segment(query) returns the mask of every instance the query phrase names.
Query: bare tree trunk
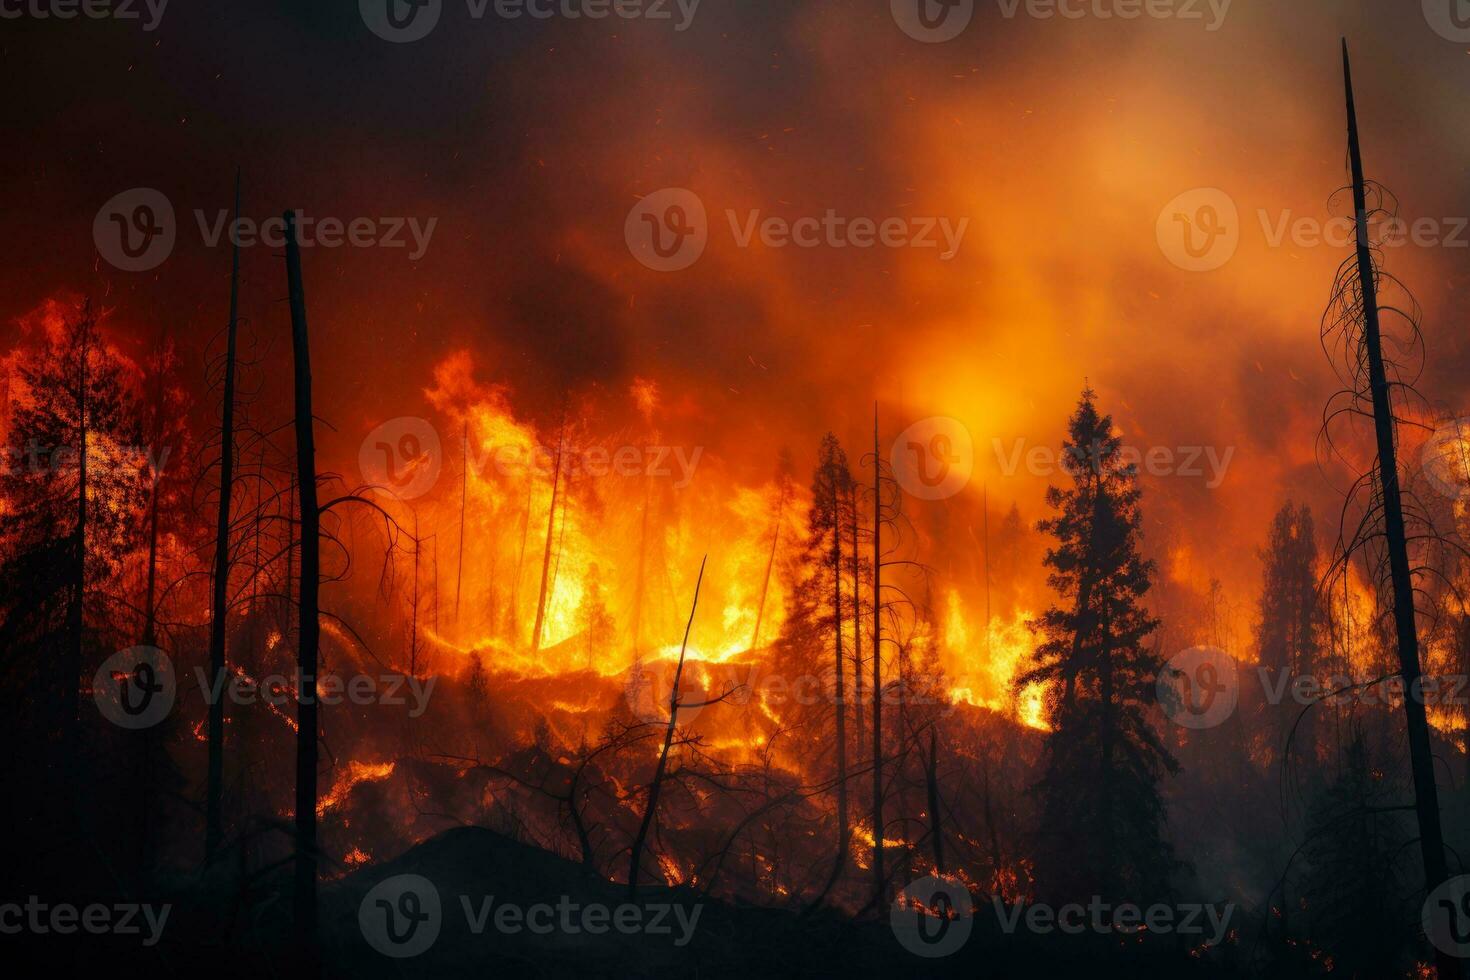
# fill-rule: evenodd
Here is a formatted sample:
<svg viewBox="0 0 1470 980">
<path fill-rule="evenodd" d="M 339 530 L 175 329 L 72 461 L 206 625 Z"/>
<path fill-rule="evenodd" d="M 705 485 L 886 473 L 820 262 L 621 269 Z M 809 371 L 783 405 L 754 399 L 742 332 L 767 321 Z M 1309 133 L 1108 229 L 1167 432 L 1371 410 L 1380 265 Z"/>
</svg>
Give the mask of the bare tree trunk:
<svg viewBox="0 0 1470 980">
<path fill-rule="evenodd" d="M 630 893 L 636 888 L 642 854 L 650 827 L 655 817 L 658 800 L 676 727 L 680 685 L 689 635 L 697 606 L 707 556 L 702 561 L 690 613 L 682 643 L 670 694 L 670 715 L 661 752 L 649 790 L 648 799 L 639 829 L 631 847 L 628 887 Z"/>
<path fill-rule="evenodd" d="M 532 638 L 532 651 L 540 651 L 541 644 L 554 540 L 556 510 L 559 496 L 561 465 L 564 445 L 565 425 L 564 417 L 559 433 L 558 447 L 554 462 L 554 477 L 549 510 L 547 531 L 537 609 Z"/>
<path fill-rule="evenodd" d="M 873 440 L 874 485 L 873 516 L 873 571 L 872 612 L 873 616 L 872 675 L 873 712 L 872 717 L 873 795 L 872 799 L 873 845 L 872 867 L 874 890 L 873 905 L 880 912 L 884 905 L 886 886 L 883 865 L 883 845 L 884 829 L 882 811 L 882 709 L 881 648 L 882 637 L 881 618 L 882 603 L 881 598 L 881 460 L 878 431 L 878 409 L 875 402 Z"/>
<path fill-rule="evenodd" d="M 1394 615 L 1400 670 L 1407 691 L 1418 692 L 1422 687 L 1413 588 L 1397 469 L 1393 414 L 1382 352 L 1375 274 L 1368 237 L 1365 185 L 1346 40 L 1342 41 L 1349 147 L 1356 225 L 1356 253 L 1364 319 L 1364 334 L 1374 415 L 1379 480 L 1394 599 Z M 1446 880 L 1447 872 L 1430 736 L 1423 699 L 1412 694 L 1403 698 L 1405 710 L 1422 858 L 1425 870 L 1426 890 L 1433 891 Z M 1439 980 L 1451 980 L 1461 975 L 1459 959 L 1437 949 L 1436 964 Z"/>
<path fill-rule="evenodd" d="M 777 550 L 788 490 L 787 484 L 782 480 L 772 535 L 772 540 L 757 609 L 750 647 L 751 651 L 757 649 L 759 637 Z"/>
<path fill-rule="evenodd" d="M 534 482 L 528 479 L 526 504 L 523 513 L 521 539 L 511 593 L 508 615 L 508 634 L 514 638 L 518 632 L 519 612 L 519 590 L 523 575 L 524 560 L 528 543 L 530 513 Z"/>
<path fill-rule="evenodd" d="M 639 548 L 632 615 L 633 619 L 632 635 L 635 660 L 642 656 L 641 642 L 642 614 L 645 592 L 646 562 L 649 498 L 648 488 L 645 480 L 644 487 L 644 496 L 640 524 Z"/>
<path fill-rule="evenodd" d="M 309 338 L 295 212 L 285 212 L 287 232 L 286 252 L 294 361 L 295 426 L 301 546 L 298 651 L 299 688 L 295 822 L 294 912 L 297 938 L 304 953 L 314 949 L 317 915 L 316 893 L 317 857 L 316 827 L 318 718 L 316 692 L 319 649 L 319 519 L 314 448 Z"/>
<path fill-rule="evenodd" d="M 851 513 L 852 595 L 852 617 L 854 648 L 853 662 L 854 694 L 855 744 L 859 753 L 865 737 L 865 706 L 863 702 L 863 673 L 861 601 L 860 594 L 860 560 L 858 547 L 859 523 L 856 480 L 849 483 L 849 502 Z"/>
<path fill-rule="evenodd" d="M 217 513 L 209 647 L 211 683 L 221 684 L 226 669 L 226 633 L 228 584 L 230 568 L 229 537 L 234 471 L 234 414 L 240 259 L 239 235 L 234 235 L 230 297 L 222 407 L 219 508 Z M 214 860 L 223 838 L 222 808 L 225 699 L 220 695 L 209 704 L 207 729 L 208 751 L 206 800 L 206 860 Z M 237 170 L 235 215 L 238 220 L 240 207 L 240 176 Z"/>
<path fill-rule="evenodd" d="M 163 464 L 159 451 L 163 436 L 164 366 L 167 345 L 166 336 L 160 338 L 157 356 L 158 360 L 153 415 L 152 445 L 150 451 L 150 495 L 147 570 L 145 593 L 145 617 L 141 644 L 148 646 L 156 645 L 156 625 L 157 621 L 156 600 L 159 482 L 161 475 L 159 469 Z"/>
<path fill-rule="evenodd" d="M 63 693 L 64 765 L 71 766 L 78 762 L 80 686 L 83 660 L 84 632 L 84 600 L 86 580 L 86 535 L 88 519 L 87 493 L 88 483 L 88 420 L 89 352 L 93 327 L 90 301 L 83 310 L 78 338 L 77 437 L 78 472 L 77 517 L 72 554 L 71 585 L 67 613 L 67 647 Z"/>
<path fill-rule="evenodd" d="M 826 895 L 836 883 L 845 867 L 848 853 L 849 831 L 847 788 L 845 670 L 842 637 L 844 625 L 842 610 L 842 513 L 838 473 L 834 471 L 831 476 L 833 525 L 830 557 L 833 573 L 832 584 L 835 663 L 835 709 L 838 828 L 837 853 L 831 873 L 818 901 Z"/>
<path fill-rule="evenodd" d="M 936 870 L 942 875 L 946 869 L 943 845 L 941 816 L 940 811 L 941 801 L 938 787 L 937 772 L 937 731 L 931 727 L 930 732 L 928 764 L 926 768 L 927 800 L 930 817 L 930 832 Z"/>
<path fill-rule="evenodd" d="M 468 469 L 468 424 L 466 420 L 462 442 L 462 482 L 461 505 L 455 599 L 455 626 L 459 626 L 460 603 L 462 583 L 464 548 Z"/>
</svg>

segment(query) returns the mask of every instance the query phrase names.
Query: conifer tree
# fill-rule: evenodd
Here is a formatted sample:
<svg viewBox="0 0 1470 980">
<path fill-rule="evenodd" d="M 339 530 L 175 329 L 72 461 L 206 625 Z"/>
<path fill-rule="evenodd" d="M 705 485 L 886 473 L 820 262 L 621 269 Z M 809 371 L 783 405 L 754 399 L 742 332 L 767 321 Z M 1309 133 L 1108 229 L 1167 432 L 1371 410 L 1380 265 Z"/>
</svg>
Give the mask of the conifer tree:
<svg viewBox="0 0 1470 980">
<path fill-rule="evenodd" d="M 1084 389 L 1063 446 L 1071 488 L 1048 487 L 1047 502 L 1057 513 L 1037 526 L 1056 541 L 1045 554 L 1049 584 L 1061 598 L 1032 625 L 1041 640 L 1031 665 L 1017 680 L 1018 686 L 1045 683 L 1051 732 L 1046 740 L 1042 777 L 1035 787 L 1041 810 L 1035 874 L 1043 891 L 1054 897 L 1101 896 L 1137 900 L 1166 893 L 1173 860 L 1163 834 L 1165 812 L 1159 789 L 1160 778 L 1179 769 L 1144 714 L 1152 698 L 1161 661 L 1146 642 L 1159 623 L 1143 608 L 1154 567 L 1138 553 L 1141 525 L 1136 467 L 1123 459 L 1110 417 L 1098 414 L 1093 390 Z"/>
</svg>

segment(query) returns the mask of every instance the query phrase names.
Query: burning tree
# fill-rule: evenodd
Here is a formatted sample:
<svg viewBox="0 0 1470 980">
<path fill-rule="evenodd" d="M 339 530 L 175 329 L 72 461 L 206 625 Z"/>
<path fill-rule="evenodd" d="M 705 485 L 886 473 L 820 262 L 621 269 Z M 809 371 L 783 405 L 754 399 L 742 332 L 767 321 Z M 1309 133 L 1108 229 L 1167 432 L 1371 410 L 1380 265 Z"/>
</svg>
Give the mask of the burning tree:
<svg viewBox="0 0 1470 980">
<path fill-rule="evenodd" d="M 1399 429 L 1407 403 L 1415 397 L 1411 382 L 1423 350 L 1416 304 L 1401 283 L 1382 269 L 1381 252 L 1370 231 L 1372 221 L 1395 210 L 1392 198 L 1381 186 L 1365 179 L 1347 45 L 1342 45 L 1350 184 L 1355 230 L 1354 253 L 1339 266 L 1321 331 L 1323 346 L 1333 360 L 1342 388 L 1329 402 L 1323 431 L 1332 447 L 1358 475 L 1348 492 L 1348 507 L 1360 510 L 1357 521 L 1345 520 L 1329 575 L 1346 581 L 1356 556 L 1363 560 L 1378 591 L 1378 608 L 1390 610 L 1398 671 L 1406 692 L 1403 702 L 1425 889 L 1431 892 L 1447 879 L 1448 871 L 1430 729 L 1423 695 L 1416 581 L 1427 576 L 1447 541 L 1401 482 L 1398 457 Z M 1351 460 L 1331 436 L 1334 423 L 1358 420 L 1372 424 L 1371 464 L 1365 467 Z M 1436 969 L 1441 980 L 1461 976 L 1460 961 L 1443 950 L 1436 950 Z"/>
<path fill-rule="evenodd" d="M 1150 587 L 1153 565 L 1138 554 L 1141 520 L 1136 466 L 1123 460 L 1110 416 L 1099 415 L 1092 389 L 1083 391 L 1062 447 L 1073 483 L 1071 488 L 1048 487 L 1047 502 L 1058 513 L 1037 526 L 1056 540 L 1045 556 L 1049 584 L 1064 600 L 1048 609 L 1033 626 L 1042 641 L 1016 684 L 1044 683 L 1052 731 L 1046 739 L 1043 773 L 1035 788 L 1041 806 L 1036 858 L 1037 879 L 1045 893 L 1066 897 L 1093 894 L 1136 898 L 1165 895 L 1174 860 L 1162 833 L 1166 814 L 1159 790 L 1160 777 L 1179 768 L 1145 717 L 1161 663 L 1144 642 L 1159 625 L 1141 605 Z"/>
</svg>

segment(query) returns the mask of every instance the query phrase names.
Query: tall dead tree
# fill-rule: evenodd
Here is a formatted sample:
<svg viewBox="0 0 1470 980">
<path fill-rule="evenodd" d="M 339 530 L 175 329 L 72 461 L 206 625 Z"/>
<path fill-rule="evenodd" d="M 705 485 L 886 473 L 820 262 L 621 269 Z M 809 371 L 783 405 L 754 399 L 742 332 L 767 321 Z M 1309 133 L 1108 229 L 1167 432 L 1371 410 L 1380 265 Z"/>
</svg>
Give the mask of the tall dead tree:
<svg viewBox="0 0 1470 980">
<path fill-rule="evenodd" d="M 165 330 L 158 343 L 154 398 L 150 431 L 151 447 L 147 463 L 150 495 L 149 504 L 147 559 L 144 607 L 144 622 L 141 643 L 146 646 L 156 646 L 157 610 L 156 606 L 160 484 L 163 458 L 156 455 L 163 443 L 164 423 L 163 419 L 166 364 L 168 353 L 167 334 Z"/>
<path fill-rule="evenodd" d="M 848 797 L 845 678 L 846 666 L 843 650 L 843 633 L 845 626 L 842 608 L 843 493 L 852 481 L 844 455 L 838 448 L 830 461 L 823 459 L 823 466 L 827 468 L 826 481 L 830 491 L 831 539 L 828 559 L 832 568 L 833 639 L 834 643 L 835 691 L 836 776 L 838 832 L 837 853 L 828 881 L 821 895 L 826 895 L 839 878 L 846 865 L 849 843 Z"/>
<path fill-rule="evenodd" d="M 771 580 L 778 548 L 784 512 L 791 486 L 786 470 L 787 461 L 783 452 L 783 461 L 778 467 L 777 481 L 778 485 L 778 500 L 773 524 L 772 539 L 757 608 L 750 646 L 751 651 L 757 649 Z"/>
<path fill-rule="evenodd" d="M 873 539 L 872 600 L 873 640 L 871 649 L 873 710 L 872 717 L 872 823 L 873 851 L 871 863 L 874 889 L 873 901 L 875 909 L 882 911 L 885 895 L 885 875 L 883 865 L 883 848 L 884 828 L 882 810 L 882 697 L 881 652 L 882 647 L 881 552 L 881 455 L 879 445 L 878 407 L 875 402 L 873 434 L 873 462 L 874 470 L 872 535 Z"/>
<path fill-rule="evenodd" d="M 697 606 L 707 555 L 702 561 L 671 688 L 669 703 L 670 716 L 666 728 L 662 748 L 648 792 L 648 798 L 639 828 L 631 847 L 628 886 L 630 893 L 636 888 L 642 856 L 648 833 L 654 819 L 677 724 L 677 714 L 680 707 L 680 687 L 688 641 Z"/>
<path fill-rule="evenodd" d="M 220 684 L 226 669 L 226 628 L 230 566 L 229 541 L 235 448 L 234 423 L 240 259 L 239 235 L 234 237 L 222 400 L 219 503 L 217 515 L 211 605 L 209 652 L 212 684 Z M 213 860 L 224 837 L 222 812 L 225 699 L 217 696 L 209 704 L 207 729 L 208 751 L 206 797 L 206 860 Z M 237 221 L 240 213 L 240 177 L 238 169 L 235 193 L 235 214 Z"/>
<path fill-rule="evenodd" d="M 849 524 L 852 577 L 852 621 L 853 635 L 854 709 L 855 731 L 854 744 L 860 753 L 865 734 L 863 694 L 863 673 L 861 597 L 861 561 L 859 549 L 858 481 L 850 480 L 848 484 L 850 520 Z"/>
<path fill-rule="evenodd" d="M 314 449 L 311 372 L 308 327 L 295 213 L 288 210 L 284 216 L 286 224 L 286 253 L 294 367 L 294 424 L 296 444 L 301 559 L 298 642 L 298 716 L 295 807 L 294 920 L 298 942 L 303 949 L 311 949 L 316 931 L 317 842 L 316 837 L 318 708 L 315 694 L 319 654 L 319 517 Z"/>
<path fill-rule="evenodd" d="M 531 644 L 533 651 L 540 651 L 550 577 L 552 553 L 555 541 L 555 525 L 561 478 L 561 469 L 565 432 L 565 418 L 564 416 L 558 439 L 558 448 L 555 456 L 552 493 L 550 502 L 546 538 L 537 608 Z"/>
<path fill-rule="evenodd" d="M 459 525 L 459 542 L 457 554 L 457 563 L 455 601 L 455 620 L 458 627 L 462 583 L 464 550 L 468 471 L 468 422 L 466 420 L 462 440 L 462 470 L 461 509 Z"/>
<path fill-rule="evenodd" d="M 1376 444 L 1378 485 L 1393 597 L 1393 613 L 1400 671 L 1407 692 L 1422 692 L 1421 671 L 1412 579 L 1395 445 L 1395 423 L 1383 353 L 1377 292 L 1378 279 L 1369 238 L 1365 182 L 1347 45 L 1344 38 L 1342 46 L 1349 151 L 1356 232 L 1356 270 L 1362 321 L 1362 341 L 1366 358 Z M 1421 852 L 1425 871 L 1426 890 L 1433 891 L 1446 880 L 1447 870 L 1431 742 L 1423 697 L 1412 694 L 1403 698 L 1405 712 Z M 1461 977 L 1459 961 L 1442 950 L 1435 951 L 1439 980 Z"/>
<path fill-rule="evenodd" d="M 80 684 L 84 649 L 84 601 L 86 581 L 86 548 L 88 517 L 88 422 L 89 358 L 95 321 L 89 300 L 82 312 L 77 339 L 78 348 L 76 445 L 78 462 L 77 519 L 70 550 L 71 568 L 67 609 L 67 643 L 63 695 L 65 763 L 73 766 L 77 760 L 79 729 Z"/>
</svg>

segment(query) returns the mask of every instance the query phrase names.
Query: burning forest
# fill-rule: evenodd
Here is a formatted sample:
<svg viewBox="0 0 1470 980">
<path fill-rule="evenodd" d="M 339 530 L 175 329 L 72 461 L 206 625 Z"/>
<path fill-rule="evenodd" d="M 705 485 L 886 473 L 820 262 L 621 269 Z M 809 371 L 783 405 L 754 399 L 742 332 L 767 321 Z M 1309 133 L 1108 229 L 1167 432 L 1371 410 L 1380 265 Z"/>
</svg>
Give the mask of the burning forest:
<svg viewBox="0 0 1470 980">
<path fill-rule="evenodd" d="M 12 115 L 0 395 L 0 722 L 9 749 L 0 947 L 29 976 L 60 965 L 120 976 L 1044 976 L 1464 978 L 1470 939 L 1470 406 L 1464 329 L 1466 195 L 1442 176 L 1467 150 L 1454 125 L 1470 33 L 1453 8 L 1245 10 L 1245 5 L 811 0 L 759 10 L 726 4 L 365 0 L 349 8 L 212 10 L 38 0 L 0 10 Z"/>
</svg>

